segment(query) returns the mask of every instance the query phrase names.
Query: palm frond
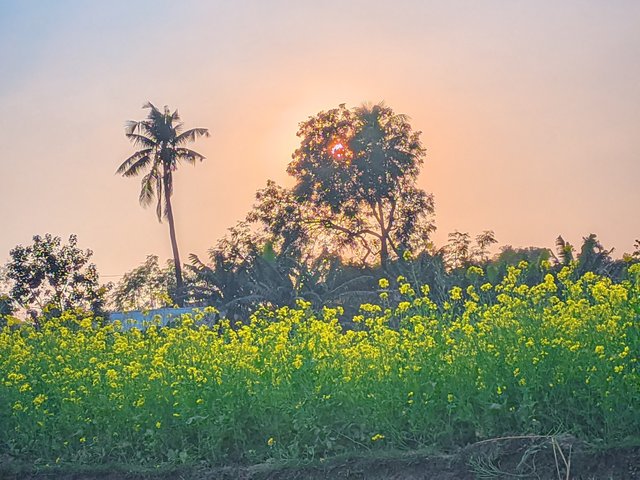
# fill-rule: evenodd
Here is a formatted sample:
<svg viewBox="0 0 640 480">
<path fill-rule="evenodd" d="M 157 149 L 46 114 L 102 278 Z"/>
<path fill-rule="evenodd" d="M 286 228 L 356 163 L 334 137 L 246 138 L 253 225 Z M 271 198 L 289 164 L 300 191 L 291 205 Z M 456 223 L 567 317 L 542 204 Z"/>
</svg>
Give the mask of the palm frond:
<svg viewBox="0 0 640 480">
<path fill-rule="evenodd" d="M 128 177 L 135 176 L 142 170 L 148 166 L 151 161 L 151 157 L 147 155 L 142 157 L 138 161 L 131 165 L 129 169 L 126 170 L 123 174 L 123 176 Z"/>
<path fill-rule="evenodd" d="M 149 108 L 150 110 L 145 121 L 139 123 L 143 123 L 147 130 L 151 131 L 155 131 L 160 126 L 166 123 L 164 114 L 159 109 L 149 102 L 142 108 Z"/>
<path fill-rule="evenodd" d="M 175 148 L 176 158 L 179 160 L 183 160 L 191 164 L 195 164 L 197 160 L 201 161 L 205 159 L 205 157 L 199 153 L 187 148 Z"/>
<path fill-rule="evenodd" d="M 563 265 L 568 265 L 573 259 L 573 253 L 574 249 L 572 245 L 564 240 L 562 236 L 558 236 L 555 243 L 557 248 L 558 257 Z"/>
<path fill-rule="evenodd" d="M 156 146 L 156 142 L 151 138 L 147 136 L 135 133 L 125 133 L 126 137 L 136 146 L 140 146 L 150 148 Z"/>
<path fill-rule="evenodd" d="M 143 165 L 139 165 L 133 173 L 130 173 L 131 168 L 135 165 L 140 163 L 141 160 L 149 160 L 149 155 L 152 151 L 152 149 L 144 149 L 136 152 L 124 161 L 117 169 L 116 173 L 126 176 L 131 176 L 136 174 Z"/>
<path fill-rule="evenodd" d="M 208 129 L 204 128 L 194 128 L 186 131 L 177 136 L 175 140 L 175 145 L 181 145 L 187 142 L 191 142 L 195 141 L 198 137 L 209 137 L 210 135 Z"/>
<path fill-rule="evenodd" d="M 181 122 L 181 118 L 179 114 L 177 108 L 170 116 L 170 121 L 173 126 L 176 133 L 177 134 L 179 134 L 183 129 L 184 124 Z"/>
<path fill-rule="evenodd" d="M 155 121 L 144 121 L 139 124 L 138 128 L 138 132 L 140 132 L 151 139 L 153 139 L 158 144 L 160 140 L 157 124 Z"/>
<path fill-rule="evenodd" d="M 192 253 L 191 252 L 188 256 L 190 261 L 193 265 L 195 267 L 198 269 L 203 269 L 207 267 L 199 258 L 196 254 Z"/>
<path fill-rule="evenodd" d="M 141 124 L 145 122 L 143 121 L 134 121 L 130 120 L 125 123 L 125 135 L 127 135 L 135 133 L 135 132 L 140 130 Z"/>
<path fill-rule="evenodd" d="M 157 179 L 155 175 L 155 171 L 154 169 L 142 178 L 141 185 L 141 191 L 139 196 L 139 200 L 140 204 L 144 207 L 148 206 L 153 200 L 155 196 L 155 192 Z"/>
<path fill-rule="evenodd" d="M 150 109 L 151 111 L 149 115 L 151 115 L 152 112 L 155 112 L 160 113 L 159 109 L 153 105 L 150 101 L 148 101 L 141 107 L 144 109 Z"/>
</svg>

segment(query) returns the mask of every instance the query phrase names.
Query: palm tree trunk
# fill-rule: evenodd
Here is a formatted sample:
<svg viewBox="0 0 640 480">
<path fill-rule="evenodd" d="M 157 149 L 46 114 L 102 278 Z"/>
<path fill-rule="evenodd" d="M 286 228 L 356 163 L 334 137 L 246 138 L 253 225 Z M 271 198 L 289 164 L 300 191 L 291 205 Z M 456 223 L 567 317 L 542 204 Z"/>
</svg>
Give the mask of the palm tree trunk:
<svg viewBox="0 0 640 480">
<path fill-rule="evenodd" d="M 176 282 L 176 302 L 179 307 L 183 307 L 184 303 L 184 290 L 180 259 L 177 242 L 173 215 L 169 190 L 166 188 L 164 189 L 165 197 L 167 221 L 168 219 L 173 255 L 175 268 Z"/>
</svg>

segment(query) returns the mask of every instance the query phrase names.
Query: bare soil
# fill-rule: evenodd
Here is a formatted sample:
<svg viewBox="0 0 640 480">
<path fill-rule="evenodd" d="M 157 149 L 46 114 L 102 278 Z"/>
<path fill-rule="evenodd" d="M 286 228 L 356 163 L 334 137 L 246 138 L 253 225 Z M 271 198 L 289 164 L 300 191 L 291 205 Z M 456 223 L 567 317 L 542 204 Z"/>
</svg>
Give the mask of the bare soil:
<svg viewBox="0 0 640 480">
<path fill-rule="evenodd" d="M 358 457 L 335 458 L 304 465 L 284 464 L 275 462 L 249 466 L 233 466 L 218 468 L 200 467 L 164 468 L 160 470 L 148 470 L 120 465 L 82 466 L 59 468 L 33 468 L 8 458 L 0 458 L 0 479 L 15 480 L 41 480 L 46 479 L 79 480 L 162 480 L 170 479 L 199 480 L 316 480 L 325 479 L 348 480 L 362 479 L 381 480 L 487 480 L 491 479 L 574 480 L 640 480 L 640 447 L 594 451 L 570 437 L 543 437 L 527 436 L 495 439 L 473 444 L 453 453 L 433 455 L 425 452 L 384 452 Z"/>
</svg>

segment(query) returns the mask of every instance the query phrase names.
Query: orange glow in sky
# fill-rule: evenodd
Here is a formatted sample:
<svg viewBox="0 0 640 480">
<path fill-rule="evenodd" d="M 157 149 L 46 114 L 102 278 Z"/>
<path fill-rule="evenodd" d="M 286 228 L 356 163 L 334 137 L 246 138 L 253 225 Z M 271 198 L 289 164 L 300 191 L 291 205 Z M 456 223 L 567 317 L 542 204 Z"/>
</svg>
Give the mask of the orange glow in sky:
<svg viewBox="0 0 640 480">
<path fill-rule="evenodd" d="M 123 178 L 114 171 L 135 150 L 124 134 L 125 121 L 145 119 L 144 102 L 179 110 L 185 128 L 207 127 L 212 136 L 188 145 L 207 158 L 195 166 L 181 165 L 174 174 L 173 209 L 181 258 L 187 262 L 191 252 L 207 261 L 207 251 L 252 209 L 256 192 L 270 179 L 290 188 L 294 181 L 285 171 L 301 141 L 296 135 L 300 121 L 345 103 L 348 108 L 383 101 L 397 113 L 409 115 L 412 128 L 419 132 L 427 154 L 416 184 L 434 196 L 437 230 L 431 239 L 440 248 L 455 229 L 474 235 L 492 228 L 500 245 L 553 247 L 558 234 L 576 246 L 591 232 L 619 258 L 640 238 L 638 133 L 640 129 L 640 2 L 632 0 L 551 2 L 380 0 L 194 2 L 154 2 L 150 0 L 0 2 L 0 65 L 6 66 L 0 77 L 0 265 L 5 263 L 13 246 L 30 243 L 33 234 L 78 235 L 79 247 L 92 249 L 102 280 L 115 280 L 154 253 L 164 260 L 172 256 L 167 224 L 158 222 L 153 209 L 139 206 L 140 178 Z M 348 143 L 341 138 L 327 150 L 336 160 L 349 161 Z"/>
</svg>

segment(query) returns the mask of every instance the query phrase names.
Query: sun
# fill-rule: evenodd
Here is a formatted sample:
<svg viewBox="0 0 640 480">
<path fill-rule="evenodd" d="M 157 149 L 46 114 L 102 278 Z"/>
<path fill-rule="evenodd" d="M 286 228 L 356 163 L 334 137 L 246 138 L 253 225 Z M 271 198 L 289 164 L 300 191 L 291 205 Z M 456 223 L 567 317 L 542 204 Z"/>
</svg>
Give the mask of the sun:
<svg viewBox="0 0 640 480">
<path fill-rule="evenodd" d="M 340 140 L 336 140 L 329 145 L 328 150 L 331 156 L 336 160 L 350 160 L 352 156 L 351 150 L 346 146 L 345 142 Z"/>
</svg>

